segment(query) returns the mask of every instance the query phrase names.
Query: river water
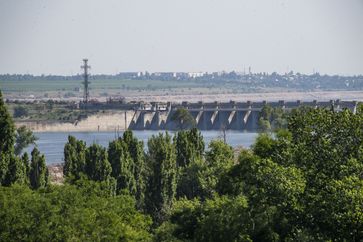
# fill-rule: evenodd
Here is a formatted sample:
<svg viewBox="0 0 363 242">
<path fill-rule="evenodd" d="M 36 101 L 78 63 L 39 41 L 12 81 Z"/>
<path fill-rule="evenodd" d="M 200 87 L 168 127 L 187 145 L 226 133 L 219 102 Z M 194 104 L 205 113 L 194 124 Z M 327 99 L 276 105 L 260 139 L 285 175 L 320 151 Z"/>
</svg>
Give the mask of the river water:
<svg viewBox="0 0 363 242">
<path fill-rule="evenodd" d="M 68 135 L 72 135 L 79 139 L 86 141 L 87 145 L 95 143 L 99 144 L 107 148 L 109 142 L 115 139 L 118 135 L 114 132 L 41 132 L 39 133 L 34 133 L 39 139 L 36 141 L 39 151 L 45 155 L 47 164 L 58 163 L 63 162 L 64 158 L 63 151 Z M 226 131 L 226 141 L 233 147 L 242 146 L 247 148 L 251 146 L 257 136 L 257 133 L 242 132 L 234 131 Z M 201 131 L 207 146 L 210 141 L 216 139 L 222 139 L 223 137 L 222 133 L 218 131 Z M 146 147 L 147 141 L 151 136 L 159 133 L 161 131 L 133 131 L 135 136 L 140 140 L 144 141 L 145 149 Z M 25 150 L 30 153 L 33 147 L 30 147 Z M 120 136 L 123 134 L 120 131 Z M 172 134 L 174 132 L 168 132 Z"/>
</svg>

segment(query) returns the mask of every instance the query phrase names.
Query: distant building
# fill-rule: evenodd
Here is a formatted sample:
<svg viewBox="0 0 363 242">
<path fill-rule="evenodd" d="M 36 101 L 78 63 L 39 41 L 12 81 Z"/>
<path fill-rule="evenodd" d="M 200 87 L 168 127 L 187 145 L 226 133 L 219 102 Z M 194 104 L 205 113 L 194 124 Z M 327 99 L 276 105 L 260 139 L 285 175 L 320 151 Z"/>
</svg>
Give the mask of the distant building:
<svg viewBox="0 0 363 242">
<path fill-rule="evenodd" d="M 188 75 L 188 77 L 193 78 L 202 77 L 206 74 L 203 72 L 189 72 Z"/>
<path fill-rule="evenodd" d="M 140 77 L 141 73 L 140 75 L 141 72 L 122 72 L 118 74 L 118 78 L 119 77 L 123 79 L 133 79 L 139 77 Z"/>
</svg>

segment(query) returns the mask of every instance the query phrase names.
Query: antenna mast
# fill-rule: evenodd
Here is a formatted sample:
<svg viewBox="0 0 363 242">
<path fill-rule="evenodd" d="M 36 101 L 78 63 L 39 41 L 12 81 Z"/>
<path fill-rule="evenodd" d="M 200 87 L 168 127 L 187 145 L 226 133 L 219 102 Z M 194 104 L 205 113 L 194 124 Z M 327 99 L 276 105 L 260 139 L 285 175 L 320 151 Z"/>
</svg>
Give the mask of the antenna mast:
<svg viewBox="0 0 363 242">
<path fill-rule="evenodd" d="M 89 79 L 89 75 L 88 71 L 91 67 L 88 64 L 88 59 L 83 59 L 84 64 L 80 67 L 84 70 L 83 78 L 84 76 L 84 81 L 83 83 L 84 87 L 84 91 L 83 102 L 84 104 L 88 104 L 89 98 L 89 83 L 90 85 Z"/>
</svg>

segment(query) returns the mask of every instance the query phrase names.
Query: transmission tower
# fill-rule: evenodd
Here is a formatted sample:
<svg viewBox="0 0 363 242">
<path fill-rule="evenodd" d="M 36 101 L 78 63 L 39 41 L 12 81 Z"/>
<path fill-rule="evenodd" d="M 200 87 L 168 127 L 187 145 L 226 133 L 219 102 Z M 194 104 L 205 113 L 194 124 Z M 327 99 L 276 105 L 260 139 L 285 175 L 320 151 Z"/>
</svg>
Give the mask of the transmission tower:
<svg viewBox="0 0 363 242">
<path fill-rule="evenodd" d="M 91 67 L 88 64 L 88 59 L 83 59 L 84 64 L 80 67 L 84 70 L 83 78 L 84 76 L 83 86 L 84 84 L 84 93 L 83 100 L 84 104 L 88 104 L 89 98 L 89 83 L 90 85 L 89 79 L 89 75 L 88 71 Z"/>
</svg>

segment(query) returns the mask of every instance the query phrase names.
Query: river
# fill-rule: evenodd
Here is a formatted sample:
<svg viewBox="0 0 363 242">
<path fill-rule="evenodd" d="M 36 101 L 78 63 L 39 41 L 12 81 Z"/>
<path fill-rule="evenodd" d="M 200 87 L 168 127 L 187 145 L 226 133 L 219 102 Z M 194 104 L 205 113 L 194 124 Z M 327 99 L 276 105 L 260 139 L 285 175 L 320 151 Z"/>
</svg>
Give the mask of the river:
<svg viewBox="0 0 363 242">
<path fill-rule="evenodd" d="M 86 141 L 87 145 L 94 143 L 107 147 L 109 142 L 117 138 L 117 134 L 114 132 L 40 132 L 36 132 L 35 135 L 39 138 L 36 143 L 39 150 L 45 155 L 47 164 L 50 164 L 63 162 L 64 158 L 63 151 L 68 135 L 72 135 L 79 139 Z M 241 146 L 249 148 L 257 136 L 257 133 L 253 133 L 233 131 L 226 131 L 226 141 L 233 147 Z M 222 139 L 223 137 L 221 132 L 217 131 L 201 131 L 207 146 L 210 141 L 214 139 Z M 134 131 L 134 135 L 139 139 L 144 141 L 145 149 L 146 147 L 147 141 L 151 136 L 159 133 L 161 131 Z M 33 147 L 30 147 L 25 150 L 30 153 Z M 122 131 L 121 133 L 118 135 L 122 135 Z M 168 132 L 172 134 L 174 132 Z"/>
</svg>

